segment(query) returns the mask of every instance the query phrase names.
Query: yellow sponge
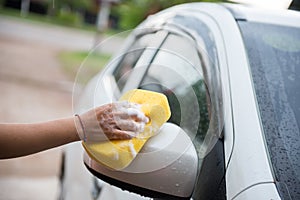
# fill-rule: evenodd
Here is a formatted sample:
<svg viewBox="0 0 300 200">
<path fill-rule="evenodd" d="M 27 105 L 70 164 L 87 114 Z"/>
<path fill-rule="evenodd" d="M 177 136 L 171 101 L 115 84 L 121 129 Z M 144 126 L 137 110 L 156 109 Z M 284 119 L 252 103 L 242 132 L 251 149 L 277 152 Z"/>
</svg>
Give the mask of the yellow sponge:
<svg viewBox="0 0 300 200">
<path fill-rule="evenodd" d="M 120 99 L 120 101 L 127 101 L 137 103 L 142 105 L 142 110 L 149 119 L 149 123 L 145 127 L 144 132 L 139 135 L 138 137 L 127 140 L 114 140 L 97 143 L 83 142 L 83 146 L 88 154 L 92 158 L 98 162 L 103 164 L 110 168 L 117 170 L 123 169 L 129 165 L 136 156 L 148 139 L 155 134 L 162 125 L 170 118 L 171 114 L 168 102 L 166 96 L 160 93 L 138 89 L 134 89 L 124 94 Z"/>
</svg>

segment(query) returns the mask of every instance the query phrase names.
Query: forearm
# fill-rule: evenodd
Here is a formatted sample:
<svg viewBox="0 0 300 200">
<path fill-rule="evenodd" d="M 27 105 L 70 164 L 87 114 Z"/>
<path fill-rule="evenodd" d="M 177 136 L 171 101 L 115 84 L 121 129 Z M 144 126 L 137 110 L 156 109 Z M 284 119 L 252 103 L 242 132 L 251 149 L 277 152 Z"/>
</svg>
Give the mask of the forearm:
<svg viewBox="0 0 300 200">
<path fill-rule="evenodd" d="M 79 140 L 74 122 L 74 118 L 65 118 L 67 119 L 62 119 L 40 123 L 30 124 L 0 124 L 0 159 L 17 157 L 27 155 L 66 144 L 72 142 Z"/>
<path fill-rule="evenodd" d="M 126 102 L 115 104 L 106 104 L 90 110 L 80 116 L 40 123 L 28 124 L 0 124 L 0 159 L 19 157 L 35 153 L 82 139 L 88 141 L 97 142 L 109 139 L 130 139 L 143 131 L 148 119 L 140 109 L 138 105 Z"/>
</svg>

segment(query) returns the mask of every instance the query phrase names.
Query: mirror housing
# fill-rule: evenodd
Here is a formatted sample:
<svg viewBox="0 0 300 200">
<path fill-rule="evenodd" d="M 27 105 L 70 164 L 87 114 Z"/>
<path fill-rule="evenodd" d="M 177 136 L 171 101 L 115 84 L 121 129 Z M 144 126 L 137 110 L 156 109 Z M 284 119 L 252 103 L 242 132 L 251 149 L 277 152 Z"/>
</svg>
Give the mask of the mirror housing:
<svg viewBox="0 0 300 200">
<path fill-rule="evenodd" d="M 156 198 L 179 199 L 185 198 L 189 199 L 192 195 L 197 175 L 198 161 L 197 153 L 192 142 L 187 134 L 177 125 L 170 123 L 165 123 L 161 128 L 158 134 L 149 139 L 140 152 L 128 167 L 119 171 L 110 169 L 102 164 L 97 162 L 88 156 L 86 152 L 84 154 L 84 162 L 87 168 L 92 174 L 106 182 L 126 190 L 143 195 Z"/>
</svg>

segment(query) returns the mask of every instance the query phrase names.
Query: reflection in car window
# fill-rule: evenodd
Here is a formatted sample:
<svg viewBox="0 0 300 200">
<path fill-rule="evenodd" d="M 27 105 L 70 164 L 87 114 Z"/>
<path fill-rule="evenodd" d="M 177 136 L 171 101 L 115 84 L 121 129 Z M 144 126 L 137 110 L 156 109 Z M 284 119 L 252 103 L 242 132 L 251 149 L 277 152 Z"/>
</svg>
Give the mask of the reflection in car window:
<svg viewBox="0 0 300 200">
<path fill-rule="evenodd" d="M 122 56 L 121 60 L 113 74 L 120 91 L 122 90 L 132 71 L 139 58 L 151 40 L 153 36 L 153 34 L 148 34 L 136 39 L 136 42 L 131 46 L 129 50 L 125 51 L 127 52 Z"/>
<path fill-rule="evenodd" d="M 162 93 L 167 96 L 170 106 L 172 115 L 169 121 L 178 125 L 181 126 L 194 142 L 197 150 L 199 150 L 209 125 L 207 95 L 206 86 L 203 78 L 203 74 L 197 50 L 190 40 L 185 39 L 184 37 L 173 34 L 169 34 L 168 36 L 153 60 L 140 86 L 140 88 L 154 91 Z M 197 139 L 193 138 L 197 135 Z"/>
<path fill-rule="evenodd" d="M 219 62 L 217 54 L 217 50 L 215 40 L 212 32 L 208 26 L 205 23 L 198 19 L 190 16 L 182 15 L 176 15 L 172 20 L 172 24 L 176 26 L 180 24 L 180 28 L 197 40 L 197 47 L 199 51 L 200 61 L 201 61 L 204 78 L 206 82 L 207 92 L 209 92 L 210 102 L 209 100 L 210 105 L 208 106 L 209 110 L 210 118 L 210 124 L 209 131 L 207 139 L 208 144 L 207 149 L 203 148 L 203 153 L 207 154 L 214 145 L 220 136 L 222 132 L 223 128 L 224 120 L 222 92 L 219 71 Z"/>
<path fill-rule="evenodd" d="M 256 23 L 246 22 L 239 23 L 243 36 L 247 51 L 253 79 L 259 109 L 263 128 L 268 148 L 276 179 L 279 183 L 278 185 L 280 190 L 284 188 L 280 193 L 284 193 L 288 189 L 287 196 L 291 195 L 292 199 L 300 199 L 300 128 L 300 84 L 299 80 L 300 76 L 300 29 L 296 28 Z"/>
</svg>

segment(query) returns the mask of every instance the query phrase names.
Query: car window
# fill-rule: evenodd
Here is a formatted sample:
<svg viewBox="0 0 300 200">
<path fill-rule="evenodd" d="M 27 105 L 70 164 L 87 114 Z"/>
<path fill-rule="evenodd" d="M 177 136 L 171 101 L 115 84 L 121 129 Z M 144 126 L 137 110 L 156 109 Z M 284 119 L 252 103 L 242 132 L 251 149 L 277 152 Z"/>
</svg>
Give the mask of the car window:
<svg viewBox="0 0 300 200">
<path fill-rule="evenodd" d="M 158 92 L 165 94 L 167 96 L 170 106 L 172 115 L 169 121 L 181 127 L 190 137 L 194 142 L 198 151 L 200 148 L 209 125 L 209 116 L 208 112 L 209 98 L 204 79 L 200 60 L 197 49 L 191 41 L 181 36 L 170 33 L 153 60 L 139 87 L 139 88 Z M 197 136 L 197 140 L 193 139 Z"/>
<path fill-rule="evenodd" d="M 253 81 L 264 134 L 275 176 L 277 182 L 281 193 L 288 196 L 290 195 L 292 199 L 300 199 L 300 136 L 300 84 L 299 80 L 300 76 L 300 29 L 293 27 L 265 24 L 245 21 L 239 23 L 247 51 Z"/>
<path fill-rule="evenodd" d="M 124 90 L 128 90 L 131 86 L 137 84 L 134 82 L 139 82 L 141 78 L 138 77 L 139 75 L 144 73 L 143 70 L 139 71 L 139 70 L 148 66 L 161 44 L 165 37 L 166 33 L 167 32 L 158 30 L 159 31 L 153 31 L 150 33 L 146 33 L 140 36 L 136 37 L 134 42 L 129 49 L 125 52 L 113 73 L 116 82 L 120 93 Z"/>
<path fill-rule="evenodd" d="M 120 91 L 122 90 L 132 71 L 132 70 L 135 66 L 138 60 L 144 51 L 147 46 L 148 46 L 154 34 L 147 34 L 137 38 L 135 43 L 128 49 L 124 55 L 122 55 L 121 60 L 113 73 L 113 75 L 115 78 L 117 85 L 118 86 Z"/>
</svg>

